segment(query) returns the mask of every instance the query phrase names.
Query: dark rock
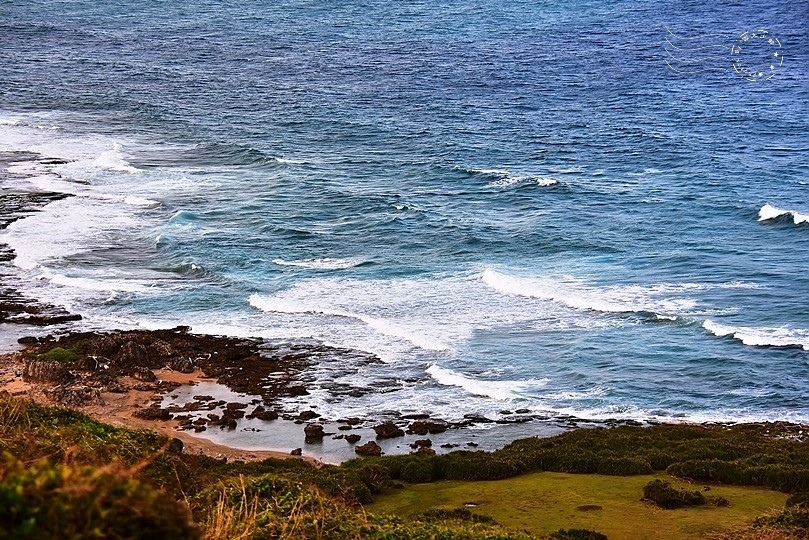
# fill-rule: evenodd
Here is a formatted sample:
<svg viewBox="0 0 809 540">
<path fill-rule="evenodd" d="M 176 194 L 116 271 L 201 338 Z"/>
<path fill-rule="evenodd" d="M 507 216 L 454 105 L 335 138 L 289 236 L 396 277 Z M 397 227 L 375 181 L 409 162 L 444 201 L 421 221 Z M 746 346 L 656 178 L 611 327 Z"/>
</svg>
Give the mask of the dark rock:
<svg viewBox="0 0 809 540">
<path fill-rule="evenodd" d="M 508 410 L 503 410 L 499 411 L 499 414 L 504 415 L 509 415 L 513 414 L 512 411 Z"/>
<path fill-rule="evenodd" d="M 207 430 L 206 426 L 202 425 L 195 425 L 194 428 L 193 428 L 196 433 L 199 433 Z"/>
<path fill-rule="evenodd" d="M 247 404 L 233 402 L 226 404 L 226 409 L 229 410 L 234 411 L 238 409 L 243 409 L 247 408 Z"/>
<path fill-rule="evenodd" d="M 100 394 L 98 390 L 85 386 L 71 387 L 63 386 L 60 386 L 44 391 L 48 398 L 60 405 L 71 407 L 78 407 L 86 405 L 100 398 Z"/>
<path fill-rule="evenodd" d="M 66 367 L 59 362 L 54 360 L 37 360 L 26 363 L 23 373 L 23 378 L 32 381 L 62 384 L 68 383 L 74 380 L 74 377 Z"/>
<path fill-rule="evenodd" d="M 421 440 L 416 440 L 414 444 L 418 447 L 431 447 L 433 442 L 429 439 L 419 439 Z"/>
<path fill-rule="evenodd" d="M 516 409 L 515 413 L 518 414 L 525 414 L 530 413 L 530 410 L 525 408 L 519 408 L 521 409 Z"/>
<path fill-rule="evenodd" d="M 149 356 L 147 350 L 141 345 L 132 341 L 128 341 L 122 345 L 115 357 L 116 362 L 120 365 L 128 367 L 143 366 L 149 367 Z"/>
<path fill-rule="evenodd" d="M 345 431 L 351 430 L 353 429 L 352 426 L 348 425 L 340 425 L 342 426 L 338 426 L 338 430 Z"/>
<path fill-rule="evenodd" d="M 420 447 L 416 450 L 415 454 L 418 455 L 435 455 L 436 451 L 431 448 L 425 447 Z"/>
<path fill-rule="evenodd" d="M 171 419 L 171 414 L 167 409 L 163 409 L 157 406 L 152 406 L 150 407 L 141 409 L 135 412 L 133 416 L 143 419 L 148 420 L 158 420 L 165 421 Z"/>
<path fill-rule="evenodd" d="M 300 413 L 297 417 L 297 419 L 305 421 L 314 419 L 320 417 L 320 415 L 314 411 L 308 410 L 309 411 L 304 411 Z"/>
<path fill-rule="evenodd" d="M 170 359 L 167 363 L 167 367 L 175 371 L 183 373 L 193 373 L 196 368 L 194 364 L 190 359 L 182 357 L 175 357 L 177 358 Z"/>
<path fill-rule="evenodd" d="M 352 444 L 356 443 L 357 442 L 361 439 L 361 436 L 357 434 L 349 434 L 344 437 L 346 441 Z"/>
<path fill-rule="evenodd" d="M 197 395 L 193 396 L 193 399 L 199 401 L 213 401 L 214 399 L 212 396 L 208 395 Z"/>
<path fill-rule="evenodd" d="M 385 439 L 397 437 L 404 436 L 404 431 L 391 421 L 388 421 L 374 427 L 373 428 L 376 433 L 377 439 Z"/>
<path fill-rule="evenodd" d="M 435 421 L 415 421 L 410 424 L 409 429 L 414 433 L 418 435 L 436 434 L 445 432 L 448 427 L 447 423 Z"/>
<path fill-rule="evenodd" d="M 17 342 L 20 344 L 27 345 L 34 344 L 39 342 L 39 338 L 32 336 L 26 336 L 18 339 Z"/>
<path fill-rule="evenodd" d="M 81 371 L 94 371 L 98 370 L 100 366 L 100 362 L 95 358 L 88 356 L 84 356 L 77 359 L 73 364 L 73 369 Z"/>
<path fill-rule="evenodd" d="M 423 413 L 415 413 L 413 414 L 406 414 L 401 416 L 402 419 L 417 420 L 421 420 L 428 419 L 430 415 Z"/>
<path fill-rule="evenodd" d="M 468 442 L 465 444 L 469 447 L 478 447 L 479 445 L 477 443 L 473 442 Z"/>
<path fill-rule="evenodd" d="M 463 417 L 473 423 L 491 423 L 494 421 L 490 419 L 481 415 L 476 414 L 472 413 L 473 414 L 465 414 Z"/>
<path fill-rule="evenodd" d="M 157 380 L 156 376 L 149 368 L 138 366 L 131 370 L 130 376 L 135 379 L 142 382 L 153 382 Z"/>
<path fill-rule="evenodd" d="M 362 456 L 380 456 L 382 453 L 382 449 L 377 443 L 373 441 L 369 441 L 367 444 L 361 445 L 355 447 L 355 453 Z"/>
<path fill-rule="evenodd" d="M 446 443 L 439 446 L 442 448 L 449 449 L 458 447 L 460 445 L 456 444 L 450 443 Z"/>
<path fill-rule="evenodd" d="M 322 439 L 324 436 L 324 427 L 320 424 L 309 424 L 303 429 L 307 439 Z"/>
<path fill-rule="evenodd" d="M 290 455 L 297 456 L 301 456 L 302 454 L 302 448 L 295 448 L 297 449 L 293 449 L 290 453 Z"/>
</svg>

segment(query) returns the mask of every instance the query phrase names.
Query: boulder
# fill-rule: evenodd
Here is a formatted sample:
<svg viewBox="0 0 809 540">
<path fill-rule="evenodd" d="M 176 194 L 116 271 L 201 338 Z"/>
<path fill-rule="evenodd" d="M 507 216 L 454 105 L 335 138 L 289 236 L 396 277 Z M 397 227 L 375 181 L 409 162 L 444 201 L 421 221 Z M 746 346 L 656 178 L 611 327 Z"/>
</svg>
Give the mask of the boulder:
<svg viewBox="0 0 809 540">
<path fill-rule="evenodd" d="M 431 448 L 425 447 L 420 447 L 413 453 L 417 455 L 424 456 L 435 455 L 436 451 Z"/>
<path fill-rule="evenodd" d="M 373 427 L 374 430 L 378 439 L 385 439 L 397 437 L 404 436 L 404 431 L 391 421 L 387 421 L 377 426 Z"/>
<path fill-rule="evenodd" d="M 418 435 L 436 434 L 445 432 L 448 427 L 445 422 L 425 420 L 427 421 L 417 421 L 410 423 L 409 430 Z"/>
<path fill-rule="evenodd" d="M 352 444 L 356 443 L 357 442 L 361 439 L 361 436 L 357 434 L 347 434 L 349 435 L 345 435 L 344 439 L 348 442 Z"/>
<path fill-rule="evenodd" d="M 380 456 L 382 453 L 382 449 L 377 443 L 373 441 L 369 441 L 367 444 L 361 445 L 355 447 L 355 453 L 362 456 Z"/>
<path fill-rule="evenodd" d="M 25 363 L 23 378 L 27 380 L 60 384 L 68 383 L 74 380 L 74 376 L 70 372 L 64 365 L 57 361 L 53 360 L 38 360 Z"/>
<path fill-rule="evenodd" d="M 149 369 L 145 367 L 141 366 L 136 366 L 130 373 L 131 377 L 139 381 L 144 382 L 153 382 L 157 380 L 156 375 Z"/>
<path fill-rule="evenodd" d="M 304 428 L 304 432 L 307 439 L 322 439 L 324 436 L 324 427 L 320 424 L 309 424 Z"/>
</svg>

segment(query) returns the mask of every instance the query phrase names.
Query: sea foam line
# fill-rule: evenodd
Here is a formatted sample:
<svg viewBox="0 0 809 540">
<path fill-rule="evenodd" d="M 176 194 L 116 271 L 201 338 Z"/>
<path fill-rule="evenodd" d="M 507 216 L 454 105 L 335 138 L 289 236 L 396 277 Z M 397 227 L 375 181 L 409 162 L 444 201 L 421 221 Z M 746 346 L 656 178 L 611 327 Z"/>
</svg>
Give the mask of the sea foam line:
<svg viewBox="0 0 809 540">
<path fill-rule="evenodd" d="M 306 268 L 310 269 L 327 270 L 347 269 L 361 265 L 365 262 L 363 259 L 357 258 L 338 259 L 328 258 L 322 258 L 299 260 L 292 260 L 290 261 L 278 258 L 271 261 L 275 264 L 281 266 L 289 266 Z"/>
<path fill-rule="evenodd" d="M 443 352 L 453 350 L 450 346 L 437 340 L 424 336 L 396 323 L 386 319 L 342 310 L 326 309 L 267 298 L 257 294 L 252 294 L 249 299 L 250 305 L 264 312 L 312 314 L 348 318 L 358 320 L 369 326 L 377 333 L 404 340 L 424 350 Z"/>
</svg>

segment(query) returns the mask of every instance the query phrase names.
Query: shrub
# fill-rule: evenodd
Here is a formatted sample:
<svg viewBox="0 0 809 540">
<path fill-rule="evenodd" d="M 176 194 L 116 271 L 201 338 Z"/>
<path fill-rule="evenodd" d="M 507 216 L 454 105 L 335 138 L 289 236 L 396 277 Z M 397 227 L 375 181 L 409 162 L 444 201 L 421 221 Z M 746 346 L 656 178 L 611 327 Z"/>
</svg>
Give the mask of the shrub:
<svg viewBox="0 0 809 540">
<path fill-rule="evenodd" d="M 608 540 L 607 536 L 601 533 L 595 531 L 584 529 L 560 529 L 550 535 L 549 539 L 556 540 Z"/>
<path fill-rule="evenodd" d="M 467 521 L 475 523 L 487 523 L 494 524 L 495 522 L 493 518 L 489 516 L 474 513 L 465 508 L 449 509 L 431 509 L 417 516 L 417 519 L 431 522 L 449 520 Z"/>
<path fill-rule="evenodd" d="M 703 494 L 698 491 L 688 491 L 681 489 L 675 489 L 667 482 L 657 479 L 648 483 L 644 488 L 644 499 L 652 502 L 659 507 L 666 509 L 671 509 L 690 506 L 706 505 L 706 500 Z"/>
<path fill-rule="evenodd" d="M 809 509 L 809 492 L 801 492 L 793 495 L 788 498 L 785 505 L 788 508 L 795 507 L 800 508 Z"/>
<path fill-rule="evenodd" d="M 135 479 L 132 473 L 120 466 L 112 465 L 101 468 L 52 464 L 44 460 L 25 469 L 19 462 L 9 460 L 0 474 L 0 527 L 11 539 L 80 538 L 117 538 L 140 539 L 163 538 L 200 539 L 199 529 L 192 523 L 189 508 L 165 494 Z"/>
<path fill-rule="evenodd" d="M 40 355 L 41 358 L 47 360 L 56 361 L 62 364 L 71 365 L 78 359 L 77 353 L 72 349 L 65 349 L 60 347 L 56 347 L 45 353 Z"/>
</svg>

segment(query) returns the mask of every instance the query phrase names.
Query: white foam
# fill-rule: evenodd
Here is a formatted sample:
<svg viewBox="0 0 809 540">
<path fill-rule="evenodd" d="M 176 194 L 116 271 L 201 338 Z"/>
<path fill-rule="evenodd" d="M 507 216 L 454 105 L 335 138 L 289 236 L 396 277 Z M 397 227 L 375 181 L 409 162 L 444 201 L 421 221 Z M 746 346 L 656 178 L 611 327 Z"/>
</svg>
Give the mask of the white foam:
<svg viewBox="0 0 809 540">
<path fill-rule="evenodd" d="M 123 158 L 122 151 L 122 145 L 116 142 L 112 144 L 110 149 L 102 153 L 93 161 L 93 165 L 100 168 L 115 171 L 131 173 L 135 173 L 140 172 L 140 169 L 132 166 Z"/>
<path fill-rule="evenodd" d="M 110 278 L 104 279 L 85 277 L 71 277 L 46 270 L 37 277 L 43 279 L 57 285 L 88 290 L 115 293 L 123 292 L 138 293 L 148 292 L 153 289 L 144 282 L 137 280 L 126 280 Z"/>
<path fill-rule="evenodd" d="M 804 214 L 797 211 L 778 208 L 769 204 L 764 204 L 759 211 L 759 217 L 758 221 L 768 221 L 786 215 L 790 215 L 792 218 L 795 225 L 806 223 L 809 223 L 809 214 Z"/>
<path fill-rule="evenodd" d="M 487 397 L 502 401 L 518 399 L 523 397 L 522 393 L 529 389 L 547 385 L 548 379 L 536 379 L 521 381 L 500 381 L 473 379 L 450 369 L 444 368 L 436 364 L 431 364 L 426 371 L 436 382 L 443 385 L 459 387 L 474 395 Z"/>
<path fill-rule="evenodd" d="M 310 269 L 327 270 L 348 269 L 363 264 L 365 261 L 359 258 L 336 259 L 328 258 L 316 258 L 318 259 L 296 260 L 289 261 L 282 259 L 273 259 L 273 263 L 280 266 L 290 266 L 306 268 Z"/>
<path fill-rule="evenodd" d="M 800 347 L 809 352 L 809 330 L 791 328 L 787 326 L 777 327 L 757 327 L 729 326 L 708 319 L 703 322 L 703 328 L 717 337 L 732 337 L 749 346 Z"/>
<path fill-rule="evenodd" d="M 275 161 L 280 164 L 288 164 L 292 165 L 299 164 L 303 164 L 306 162 L 302 160 L 297 160 L 284 158 L 274 157 Z"/>
<path fill-rule="evenodd" d="M 127 195 L 123 200 L 124 203 L 130 205 L 151 208 L 158 207 L 161 203 L 157 201 L 146 198 L 140 197 L 133 195 Z"/>
</svg>

